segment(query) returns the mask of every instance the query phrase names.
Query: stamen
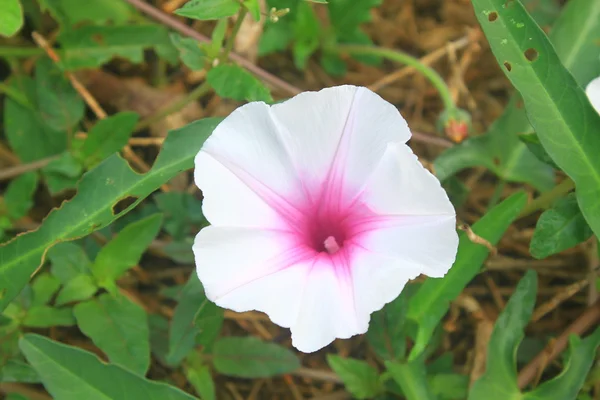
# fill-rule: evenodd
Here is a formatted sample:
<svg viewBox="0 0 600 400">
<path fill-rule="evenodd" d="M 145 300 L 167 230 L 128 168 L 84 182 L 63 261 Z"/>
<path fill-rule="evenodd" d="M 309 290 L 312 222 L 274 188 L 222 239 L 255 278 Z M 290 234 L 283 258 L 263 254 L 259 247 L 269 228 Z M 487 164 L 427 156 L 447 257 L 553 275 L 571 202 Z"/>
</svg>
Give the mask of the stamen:
<svg viewBox="0 0 600 400">
<path fill-rule="evenodd" d="M 324 243 L 324 247 L 326 251 L 330 254 L 333 254 L 340 250 L 340 246 L 336 240 L 337 239 L 333 236 L 329 236 L 325 239 Z"/>
</svg>

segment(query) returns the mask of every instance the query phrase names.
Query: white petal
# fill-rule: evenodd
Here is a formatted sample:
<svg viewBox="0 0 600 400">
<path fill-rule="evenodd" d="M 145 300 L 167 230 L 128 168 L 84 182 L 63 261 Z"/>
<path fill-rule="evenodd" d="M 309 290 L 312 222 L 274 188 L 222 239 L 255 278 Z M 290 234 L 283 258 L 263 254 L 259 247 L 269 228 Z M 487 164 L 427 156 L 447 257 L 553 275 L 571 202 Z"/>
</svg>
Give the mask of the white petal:
<svg viewBox="0 0 600 400">
<path fill-rule="evenodd" d="M 383 154 L 389 141 L 404 142 L 409 140 L 411 135 L 406 122 L 395 107 L 365 87 L 341 86 L 321 90 L 317 92 L 304 92 L 283 103 L 272 106 L 272 112 L 278 123 L 279 130 L 293 164 L 303 180 L 311 185 L 315 184 L 320 185 L 328 173 L 338 173 L 337 179 L 349 187 L 360 188 Z M 336 167 L 338 171 L 331 170 Z"/>
<path fill-rule="evenodd" d="M 401 144 L 391 144 L 383 158 L 364 189 L 361 198 L 371 210 L 380 215 L 377 229 L 372 229 L 360 238 L 360 245 L 373 252 L 400 260 L 405 263 L 406 268 L 419 270 L 430 276 L 437 277 L 443 276 L 454 262 L 458 245 L 458 236 L 455 226 L 456 222 L 454 208 L 438 180 L 421 165 L 408 146 Z"/>
<path fill-rule="evenodd" d="M 586 93 L 592 105 L 600 115 L 600 77 L 593 79 L 588 85 L 587 84 Z"/>
<path fill-rule="evenodd" d="M 296 246 L 293 236 L 285 232 L 239 228 L 231 228 L 210 226 L 200 231 L 196 238 L 193 249 L 195 255 L 197 274 L 204 287 L 208 299 L 220 306 L 239 312 L 254 310 L 265 312 L 278 325 L 288 327 L 294 322 L 297 315 L 305 276 L 310 269 L 306 261 L 309 256 Z"/>
</svg>

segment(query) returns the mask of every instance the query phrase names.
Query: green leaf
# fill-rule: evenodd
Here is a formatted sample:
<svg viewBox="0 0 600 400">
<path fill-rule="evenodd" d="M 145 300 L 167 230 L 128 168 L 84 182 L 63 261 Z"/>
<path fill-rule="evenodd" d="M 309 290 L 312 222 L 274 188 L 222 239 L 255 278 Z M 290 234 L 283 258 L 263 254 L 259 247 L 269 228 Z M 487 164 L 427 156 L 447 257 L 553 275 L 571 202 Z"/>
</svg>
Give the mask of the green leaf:
<svg viewBox="0 0 600 400">
<path fill-rule="evenodd" d="M 154 196 L 158 209 L 164 214 L 165 218 L 164 229 L 176 240 L 182 240 L 189 235 L 192 223 L 204 223 L 205 219 L 202 213 L 202 203 L 194 196 L 185 192 L 167 192 L 165 193 L 160 193 Z"/>
<path fill-rule="evenodd" d="M 51 263 L 51 273 L 56 277 L 64 284 L 81 275 L 89 272 L 91 267 L 91 263 L 82 247 L 74 243 L 60 243 L 53 247 L 48 252 L 48 257 Z"/>
<path fill-rule="evenodd" d="M 0 265 L 0 311 L 4 308 L 23 288 L 31 275 L 43 261 L 45 250 L 59 242 L 73 240 L 106 226 L 133 208 L 147 196 L 180 172 L 193 167 L 193 160 L 203 143 L 221 119 L 217 118 L 207 118 L 193 123 L 169 134 L 158 157 L 150 171 L 142 175 L 134 172 L 122 158 L 117 155 L 111 156 L 85 175 L 79 184 L 76 196 L 48 215 L 39 229 L 20 236 L 0 248 L 0 257 L 3 261 Z M 123 211 L 112 207 L 119 206 L 123 201 L 128 205 Z"/>
<path fill-rule="evenodd" d="M 202 286 L 195 273 L 192 273 L 189 278 L 179 297 L 170 326 L 169 335 L 169 352 L 167 356 L 167 361 L 173 365 L 178 365 L 190 352 L 197 345 L 202 345 L 208 347 L 213 344 L 220 331 L 224 319 L 223 310 L 218 307 L 207 299 Z"/>
<path fill-rule="evenodd" d="M 28 310 L 24 320 L 22 325 L 33 328 L 46 328 L 56 326 L 72 326 L 76 324 L 71 309 L 63 308 L 56 308 L 44 305 L 42 306 L 36 306 L 32 307 Z"/>
<path fill-rule="evenodd" d="M 582 340 L 574 335 L 570 335 L 569 342 L 570 354 L 568 362 L 561 374 L 551 380 L 544 382 L 533 391 L 529 392 L 524 396 L 524 400 L 574 400 L 580 391 L 591 368 L 594 362 L 596 351 L 600 343 L 600 328 L 598 328 L 590 335 Z"/>
<path fill-rule="evenodd" d="M 240 7 L 240 2 L 233 0 L 190 0 L 182 7 L 173 12 L 178 15 L 194 19 L 203 20 L 214 20 L 235 15 L 238 11 Z"/>
<path fill-rule="evenodd" d="M 82 146 L 81 153 L 85 165 L 92 166 L 98 163 L 110 155 L 122 149 L 127 143 L 137 123 L 139 118 L 138 114 L 131 112 L 122 112 L 98 121 L 89 132 L 87 137 Z"/>
<path fill-rule="evenodd" d="M 287 349 L 277 344 L 264 342 L 255 337 L 226 337 L 217 341 L 213 350 L 213 361 L 215 369 L 222 374 L 246 378 L 263 378 L 288 373 L 300 367 L 300 362 L 294 353 Z"/>
<path fill-rule="evenodd" d="M 134 63 L 141 63 L 143 59 L 143 50 L 150 48 L 156 48 L 160 46 L 172 46 L 167 29 L 162 26 L 147 24 L 148 25 L 96 26 L 84 26 L 74 29 L 66 30 L 59 35 L 58 40 L 64 49 L 62 53 L 62 65 L 67 69 L 92 68 L 98 67 L 116 57 L 122 57 Z"/>
<path fill-rule="evenodd" d="M 345 358 L 332 354 L 327 354 L 327 361 L 329 365 L 342 380 L 347 391 L 351 393 L 354 398 L 361 399 L 369 399 L 374 397 L 382 392 L 382 387 L 379 380 L 379 374 L 377 370 L 365 361 L 358 360 L 350 358 Z"/>
<path fill-rule="evenodd" d="M 116 296 L 106 293 L 96 298 L 76 305 L 73 311 L 79 327 L 84 334 L 91 338 L 95 345 L 107 355 L 111 363 L 122 366 L 135 373 L 144 376 L 150 364 L 149 328 L 146 313 L 142 308 L 121 294 Z"/>
<path fill-rule="evenodd" d="M 159 400 L 191 400 L 196 399 L 176 388 L 163 383 L 149 381 L 121 367 L 103 363 L 94 355 L 86 351 L 59 343 L 35 334 L 27 334 L 20 340 L 19 345 L 26 358 L 39 374 L 46 389 L 57 400 L 77 399 L 96 400 L 127 400 L 136 399 Z"/>
<path fill-rule="evenodd" d="M 23 10 L 19 0 L 3 0 L 0 6 L 0 35 L 7 37 L 12 36 L 18 32 L 22 26 L 24 21 L 23 16 Z"/>
<path fill-rule="evenodd" d="M 29 162 L 50 156 L 58 154 L 65 150 L 67 142 L 65 132 L 57 131 L 46 125 L 37 110 L 36 87 L 35 83 L 31 78 L 23 76 L 10 82 L 9 86 L 25 96 L 25 105 L 17 102 L 12 97 L 7 97 L 4 102 L 4 126 L 6 137 L 11 147 L 22 162 Z"/>
<path fill-rule="evenodd" d="M 81 274 L 68 281 L 61 290 L 56 300 L 55 305 L 60 306 L 72 302 L 87 300 L 97 292 L 98 287 L 92 276 L 88 274 Z"/>
<path fill-rule="evenodd" d="M 295 66 L 299 69 L 304 69 L 309 58 L 318 49 L 320 42 L 321 28 L 318 20 L 311 6 L 305 2 L 301 2 L 298 6 L 294 20 L 292 25 L 292 29 L 295 40 L 292 49 Z"/>
<path fill-rule="evenodd" d="M 242 3 L 248 10 L 252 16 L 255 21 L 260 21 L 261 14 L 260 5 L 258 0 L 244 0 Z"/>
<path fill-rule="evenodd" d="M 496 400 L 516 399 L 520 398 L 520 391 L 517 385 L 516 358 L 517 349 L 524 336 L 524 329 L 530 318 L 534 308 L 537 290 L 537 277 L 535 271 L 529 270 L 521 280 L 506 306 L 496 322 L 488 347 L 486 371 L 473 385 L 469 394 L 469 400 L 485 399 Z"/>
<path fill-rule="evenodd" d="M 76 25 L 82 22 L 91 22 L 96 24 L 100 24 L 111 21 L 117 24 L 124 24 L 133 14 L 131 6 L 120 0 L 90 0 L 83 3 L 79 0 L 44 0 L 53 15 L 62 23 L 71 26 Z"/>
<path fill-rule="evenodd" d="M 450 373 L 441 373 L 443 374 L 438 374 L 428 377 L 428 385 L 432 393 L 440 399 L 455 400 L 463 400 L 467 397 L 469 384 L 469 376 Z"/>
<path fill-rule="evenodd" d="M 0 369 L 0 382 L 4 382 L 9 383 L 9 382 L 32 383 L 39 383 L 40 381 L 38 374 L 29 364 L 17 359 L 9 359 L 4 363 Z"/>
<path fill-rule="evenodd" d="M 194 262 L 194 255 L 192 250 L 193 242 L 193 238 L 186 238 L 181 241 L 174 241 L 170 242 L 163 248 L 165 255 L 174 261 L 181 264 L 189 264 Z"/>
<path fill-rule="evenodd" d="M 411 299 L 409 305 L 408 318 L 415 322 L 418 327 L 416 341 L 409 358 L 413 360 L 423 352 L 429 342 L 436 327 L 448 310 L 450 302 L 458 296 L 464 288 L 479 272 L 483 263 L 489 254 L 489 250 L 485 246 L 472 242 L 465 234 L 461 233 L 456 261 L 444 278 L 434 279 L 428 278 Z M 472 230 L 478 235 L 494 245 L 499 241 L 512 222 L 518 215 L 526 203 L 526 194 L 521 192 L 513 195 L 495 207 L 473 225 Z"/>
<path fill-rule="evenodd" d="M 534 133 L 524 133 L 518 135 L 519 139 L 524 143 L 532 154 L 536 156 L 538 160 L 553 167 L 554 168 L 558 169 L 558 168 L 550 156 L 549 156 L 539 140 L 539 137 Z"/>
<path fill-rule="evenodd" d="M 371 20 L 371 9 L 380 6 L 383 0 L 364 0 L 360 1 L 350 0 L 330 0 L 328 7 L 331 22 L 338 36 L 348 36 L 353 34 L 361 24 Z"/>
<path fill-rule="evenodd" d="M 423 360 L 418 359 L 413 361 L 405 363 L 386 361 L 385 365 L 395 382 L 399 385 L 405 395 L 407 400 L 435 400 L 436 396 L 431 391 L 428 384 L 427 379 L 425 366 Z"/>
<path fill-rule="evenodd" d="M 47 304 L 59 288 L 60 286 L 60 281 L 53 276 L 47 273 L 45 273 L 38 275 L 31 284 L 33 295 L 31 306 L 39 306 Z"/>
<path fill-rule="evenodd" d="M 70 130 L 78 124 L 83 117 L 85 109 L 84 103 L 80 96 L 67 79 L 64 74 L 49 57 L 42 57 L 37 61 L 35 71 L 35 78 L 37 98 L 40 115 L 45 123 L 53 129 L 59 131 L 66 131 Z"/>
<path fill-rule="evenodd" d="M 21 175 L 10 182 L 4 193 L 4 204 L 8 216 L 13 220 L 17 220 L 25 216 L 34 204 L 33 196 L 37 187 L 38 179 L 36 173 L 30 172 Z"/>
<path fill-rule="evenodd" d="M 163 218 L 162 214 L 155 214 L 138 221 L 130 224 L 119 232 L 117 236 L 109 242 L 102 248 L 97 256 L 92 269 L 93 274 L 98 280 L 101 285 L 109 283 L 116 280 L 130 268 L 138 264 L 141 257 L 158 233 L 162 224 Z"/>
<path fill-rule="evenodd" d="M 236 100 L 259 101 L 264 101 L 268 103 L 273 101 L 269 91 L 260 81 L 251 74 L 242 68 L 236 65 L 220 65 L 208 71 L 207 80 L 219 96 Z"/>
<path fill-rule="evenodd" d="M 531 129 L 526 114 L 516 106 L 521 99 L 514 95 L 502 116 L 494 122 L 486 134 L 473 137 L 443 152 L 434 162 L 435 173 L 439 180 L 444 181 L 461 170 L 469 167 L 480 166 L 486 167 L 504 181 L 528 183 L 539 190 L 544 191 L 550 189 L 554 183 L 554 173 L 552 168 L 538 160 L 519 139 L 518 134 L 524 133 L 523 129 Z"/>
<path fill-rule="evenodd" d="M 380 357 L 386 359 L 401 359 L 405 356 L 406 346 L 406 316 L 410 298 L 417 290 L 418 286 L 414 284 L 409 284 L 404 288 L 399 296 L 391 302 L 385 305 L 382 310 L 375 312 L 372 316 L 366 336 L 369 343 Z"/>
<path fill-rule="evenodd" d="M 596 234 L 600 234 L 600 160 L 597 156 L 597 150 L 600 146 L 600 116 L 592 107 L 584 92 L 573 77 L 561 63 L 548 39 L 527 13 L 520 2 L 514 1 L 507 3 L 502 0 L 473 0 L 477 17 L 503 70 L 507 76 L 523 97 L 530 121 L 549 155 L 575 182 L 578 202 L 587 221 Z"/>
<path fill-rule="evenodd" d="M 183 63 L 185 65 L 192 70 L 201 70 L 205 68 L 205 64 L 208 60 L 206 55 L 200 46 L 200 41 L 193 39 L 184 37 L 176 33 L 171 33 L 170 37 L 173 44 L 176 48 Z"/>
<path fill-rule="evenodd" d="M 214 382 L 208 366 L 202 364 L 197 354 L 191 353 L 195 357 L 190 357 L 184 366 L 185 375 L 187 379 L 194 388 L 197 394 L 204 400 L 216 400 L 216 394 Z"/>
<path fill-rule="evenodd" d="M 265 23 L 264 31 L 260 38 L 258 48 L 258 55 L 263 56 L 285 50 L 292 41 L 294 37 L 293 30 L 287 20 L 280 20 L 276 23 L 270 22 Z"/>
<path fill-rule="evenodd" d="M 57 194 L 65 190 L 74 188 L 81 177 L 83 170 L 82 164 L 69 152 L 65 152 L 56 159 L 52 161 L 42 169 L 46 182 L 48 188 L 51 194 Z"/>
<path fill-rule="evenodd" d="M 583 242 L 590 238 L 593 234 L 580 211 L 575 195 L 572 193 L 564 198 L 558 200 L 551 209 L 545 211 L 538 220 L 535 231 L 530 244 L 530 252 L 536 258 L 541 259 L 560 252 Z"/>
</svg>

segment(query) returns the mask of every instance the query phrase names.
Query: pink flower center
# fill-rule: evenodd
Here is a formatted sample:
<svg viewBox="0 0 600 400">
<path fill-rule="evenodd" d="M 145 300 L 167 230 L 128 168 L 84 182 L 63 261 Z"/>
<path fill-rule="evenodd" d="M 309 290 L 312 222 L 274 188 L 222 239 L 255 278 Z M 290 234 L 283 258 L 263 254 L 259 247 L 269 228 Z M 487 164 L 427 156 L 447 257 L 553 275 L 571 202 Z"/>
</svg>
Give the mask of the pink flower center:
<svg viewBox="0 0 600 400">
<path fill-rule="evenodd" d="M 325 252 L 330 254 L 334 254 L 343 248 L 345 241 L 352 238 L 352 230 L 350 226 L 350 220 L 351 216 L 329 210 L 316 210 L 314 209 L 309 211 L 304 224 L 303 230 L 304 240 L 306 245 L 315 251 L 319 253 Z"/>
</svg>

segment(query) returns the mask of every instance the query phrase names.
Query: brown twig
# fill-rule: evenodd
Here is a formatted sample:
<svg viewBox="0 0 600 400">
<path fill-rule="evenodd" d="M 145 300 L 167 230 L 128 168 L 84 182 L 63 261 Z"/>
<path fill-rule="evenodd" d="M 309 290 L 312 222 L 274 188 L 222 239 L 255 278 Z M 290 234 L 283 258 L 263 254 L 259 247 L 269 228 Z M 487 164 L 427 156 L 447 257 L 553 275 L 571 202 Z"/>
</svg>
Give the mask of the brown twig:
<svg viewBox="0 0 600 400">
<path fill-rule="evenodd" d="M 584 333 L 589 329 L 597 324 L 600 319 L 600 301 L 589 308 L 578 318 L 554 341 L 553 341 L 544 349 L 528 364 L 521 370 L 518 376 L 518 384 L 519 388 L 523 388 L 529 384 L 541 371 L 546 364 L 556 358 L 567 346 L 569 336 L 572 334 L 580 335 Z"/>
<path fill-rule="evenodd" d="M 6 168 L 0 171 L 0 181 L 8 180 L 16 177 L 25 173 L 38 170 L 45 167 L 52 161 L 58 158 L 58 156 L 52 156 L 47 158 L 41 159 L 30 163 L 24 164 L 20 164 L 10 168 Z"/>
<path fill-rule="evenodd" d="M 314 369 L 310 368 L 302 367 L 292 372 L 292 375 L 299 377 L 318 380 L 328 382 L 339 383 L 343 383 L 339 376 L 335 373 L 331 371 Z"/>
<path fill-rule="evenodd" d="M 535 322 L 541 319 L 547 314 L 559 306 L 563 302 L 577 293 L 589 284 L 589 280 L 586 278 L 570 285 L 560 290 L 553 298 L 539 306 L 534 312 L 530 322 Z"/>
</svg>

